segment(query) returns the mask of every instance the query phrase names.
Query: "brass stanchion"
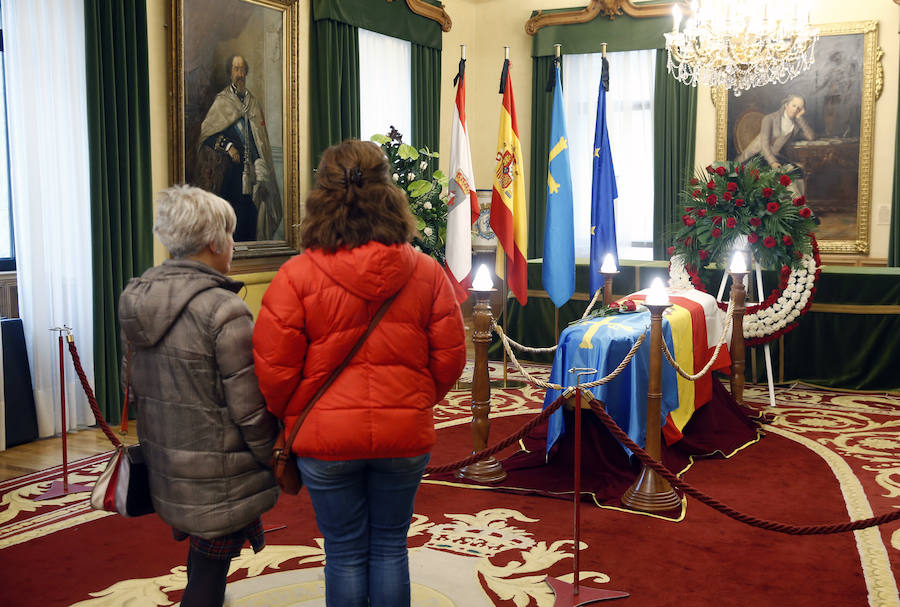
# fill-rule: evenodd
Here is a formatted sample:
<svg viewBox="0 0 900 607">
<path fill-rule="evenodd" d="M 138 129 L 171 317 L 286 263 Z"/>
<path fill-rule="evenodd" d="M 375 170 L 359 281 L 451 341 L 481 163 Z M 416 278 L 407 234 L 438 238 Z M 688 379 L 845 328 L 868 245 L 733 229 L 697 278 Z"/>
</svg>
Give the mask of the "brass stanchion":
<svg viewBox="0 0 900 607">
<path fill-rule="evenodd" d="M 68 479 L 67 431 L 65 367 L 64 359 L 63 336 L 66 335 L 67 341 L 72 342 L 73 338 L 70 326 L 51 327 L 49 331 L 58 332 L 58 348 L 60 383 L 61 436 L 62 452 L 62 481 L 53 481 L 46 492 L 33 499 L 39 501 L 58 498 L 70 494 L 91 491 L 91 487 L 77 483 L 69 484 Z"/>
<path fill-rule="evenodd" d="M 472 387 L 472 427 L 473 454 L 487 448 L 490 426 L 489 418 L 490 406 L 490 386 L 487 354 L 491 338 L 492 314 L 490 304 L 490 297 L 493 290 L 486 266 L 480 266 L 470 291 L 475 295 L 475 304 L 473 312 L 473 323 L 474 363 Z M 478 482 L 496 482 L 504 480 L 507 475 L 498 461 L 492 457 L 488 457 L 456 471 L 455 477 Z"/>
<path fill-rule="evenodd" d="M 743 319 L 745 312 L 746 291 L 743 278 L 747 275 L 747 267 L 742 253 L 736 252 L 732 261 L 730 271 L 732 282 L 730 295 L 733 303 L 732 330 L 731 342 L 730 346 L 732 362 L 730 385 L 732 396 L 739 404 L 744 404 L 743 395 L 745 380 L 746 354 L 743 332 Z"/>
<path fill-rule="evenodd" d="M 649 376 L 647 399 L 646 440 L 645 451 L 658 462 L 661 456 L 661 410 L 662 336 L 662 312 L 671 305 L 659 278 L 653 280 L 653 284 L 644 302 L 651 315 Z M 668 482 L 652 469 L 644 465 L 637 479 L 626 491 L 621 500 L 624 506 L 641 511 L 656 512 L 672 510 L 680 506 L 681 499 Z"/>
</svg>

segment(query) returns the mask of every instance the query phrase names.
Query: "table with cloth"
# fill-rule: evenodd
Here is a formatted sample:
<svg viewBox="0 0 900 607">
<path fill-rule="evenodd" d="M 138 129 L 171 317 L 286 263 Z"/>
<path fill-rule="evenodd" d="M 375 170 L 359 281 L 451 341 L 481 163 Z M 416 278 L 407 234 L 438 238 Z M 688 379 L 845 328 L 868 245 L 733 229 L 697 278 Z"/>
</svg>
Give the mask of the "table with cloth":
<svg viewBox="0 0 900 607">
<path fill-rule="evenodd" d="M 639 305 L 638 311 L 582 320 L 572 324 L 561 333 L 549 381 L 567 387 L 576 385 L 576 376 L 567 371 L 574 367 L 597 368 L 597 374 L 582 376 L 581 383 L 587 383 L 608 375 L 618 366 L 637 340 L 650 327 L 650 312 Z M 673 305 L 665 311 L 662 324 L 663 337 L 666 345 L 678 364 L 691 374 L 698 372 L 708 363 L 722 334 L 725 316 L 712 296 L 694 289 L 684 290 L 669 289 L 668 294 Z M 608 383 L 590 388 L 591 393 L 604 404 L 609 414 L 634 442 L 642 446 L 646 444 L 646 423 L 650 341 L 649 335 L 636 353 L 632 361 L 619 376 Z M 662 397 L 661 406 L 662 432 L 667 446 L 682 439 L 682 431 L 695 412 L 711 400 L 713 391 L 713 377 L 710 372 L 694 382 L 682 378 L 666 360 L 662 361 Z M 548 421 L 546 448 L 547 453 L 565 432 L 564 412 L 557 410 Z M 712 366 L 712 370 L 728 368 L 732 362 L 724 345 Z M 545 409 L 561 395 L 560 390 L 547 390 L 544 403 Z M 645 290 L 626 296 L 640 305 L 646 294 Z"/>
</svg>

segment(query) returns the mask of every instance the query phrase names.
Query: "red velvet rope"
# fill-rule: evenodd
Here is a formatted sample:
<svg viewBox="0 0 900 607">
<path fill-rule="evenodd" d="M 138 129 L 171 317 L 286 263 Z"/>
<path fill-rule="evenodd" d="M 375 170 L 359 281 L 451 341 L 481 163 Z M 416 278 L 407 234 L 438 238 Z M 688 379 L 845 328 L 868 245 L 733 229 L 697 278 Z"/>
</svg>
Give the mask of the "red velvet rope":
<svg viewBox="0 0 900 607">
<path fill-rule="evenodd" d="M 120 448 L 123 445 L 110 428 L 99 408 L 93 391 L 88 381 L 82 366 L 74 341 L 67 339 L 70 353 L 72 357 L 75 370 L 88 399 L 91 409 L 100 428 L 116 448 Z"/>
<path fill-rule="evenodd" d="M 595 402 L 590 402 L 591 408 L 601 421 L 619 441 L 626 446 L 646 465 L 661 475 L 674 487 L 695 498 L 699 501 L 733 519 L 748 525 L 771 531 L 793 535 L 819 535 L 840 533 L 872 527 L 900 519 L 900 510 L 865 519 L 842 523 L 798 526 L 759 518 L 738 511 L 720 501 L 705 494 L 679 478 L 662 464 L 654 459 L 630 439 L 601 406 Z"/>
<path fill-rule="evenodd" d="M 560 396 L 557 400 L 545 409 L 532 420 L 526 424 L 517 432 L 505 438 L 496 445 L 473 454 L 467 458 L 447 465 L 426 467 L 425 474 L 444 473 L 454 471 L 482 460 L 501 451 L 529 434 L 531 430 L 545 420 L 563 405 L 566 399 L 565 394 Z"/>
<path fill-rule="evenodd" d="M 601 421 L 619 441 L 631 450 L 643 463 L 657 472 L 673 486 L 708 506 L 741 523 L 771 531 L 793 535 L 815 535 L 832 534 L 862 529 L 900 520 L 900 510 L 877 516 L 845 523 L 799 526 L 758 518 L 738 511 L 720 501 L 705 494 L 679 478 L 659 462 L 655 460 L 629 438 L 599 403 L 591 399 L 586 399 L 591 408 Z M 426 467 L 425 473 L 430 474 L 450 472 L 484 459 L 501 451 L 527 435 L 534 428 L 562 406 L 566 399 L 565 393 L 514 434 L 507 437 L 494 446 L 473 454 L 467 458 L 447 465 Z M 98 424 L 115 447 L 119 448 L 122 444 L 109 427 L 98 407 L 93 391 L 86 377 L 74 341 L 67 341 L 74 366 Z"/>
</svg>

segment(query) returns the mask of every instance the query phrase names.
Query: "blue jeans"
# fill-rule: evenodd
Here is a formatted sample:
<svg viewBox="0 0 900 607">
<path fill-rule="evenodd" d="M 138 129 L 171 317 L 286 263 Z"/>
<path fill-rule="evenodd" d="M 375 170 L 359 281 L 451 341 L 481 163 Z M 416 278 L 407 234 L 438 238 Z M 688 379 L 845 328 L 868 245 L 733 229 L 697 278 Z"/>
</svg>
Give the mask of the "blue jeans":
<svg viewBox="0 0 900 607">
<path fill-rule="evenodd" d="M 332 461 L 298 457 L 297 463 L 314 508 L 319 529 L 323 536 L 326 555 L 325 571 L 326 605 L 337 607 L 408 607 L 410 603 L 410 589 L 407 538 L 416 493 L 430 455 L 426 454 L 419 457 Z"/>
</svg>

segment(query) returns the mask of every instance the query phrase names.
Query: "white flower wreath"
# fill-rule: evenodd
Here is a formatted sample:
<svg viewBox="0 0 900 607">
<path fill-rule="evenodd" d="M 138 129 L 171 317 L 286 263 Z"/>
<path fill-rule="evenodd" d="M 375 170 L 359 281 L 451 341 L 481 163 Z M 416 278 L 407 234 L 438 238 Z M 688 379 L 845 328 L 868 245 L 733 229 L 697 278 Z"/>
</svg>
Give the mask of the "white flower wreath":
<svg viewBox="0 0 900 607">
<path fill-rule="evenodd" d="M 747 306 L 743 322 L 744 337 L 748 345 L 759 345 L 776 339 L 794 328 L 803 314 L 807 312 L 812 303 L 815 292 L 815 283 L 820 273 L 818 249 L 814 241 L 812 255 L 805 255 L 798 266 L 792 269 L 782 282 L 783 287 L 773 290 L 769 297 L 759 304 Z M 671 257 L 669 269 L 670 279 L 669 284 L 671 288 L 683 289 L 696 288 L 705 292 L 707 290 L 697 276 L 692 277 L 685 266 L 683 258 L 678 254 Z M 720 309 L 727 309 L 727 302 L 719 302 Z"/>
</svg>

